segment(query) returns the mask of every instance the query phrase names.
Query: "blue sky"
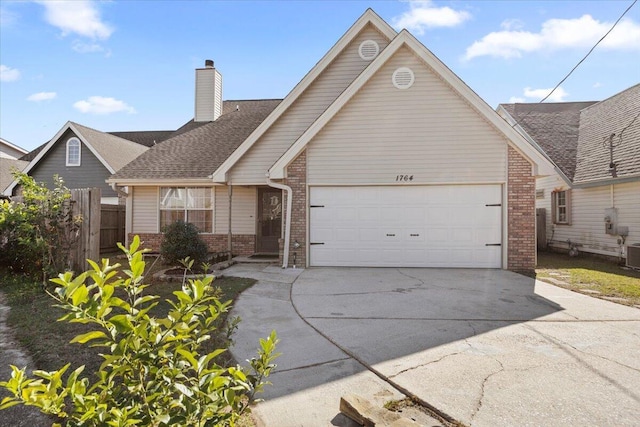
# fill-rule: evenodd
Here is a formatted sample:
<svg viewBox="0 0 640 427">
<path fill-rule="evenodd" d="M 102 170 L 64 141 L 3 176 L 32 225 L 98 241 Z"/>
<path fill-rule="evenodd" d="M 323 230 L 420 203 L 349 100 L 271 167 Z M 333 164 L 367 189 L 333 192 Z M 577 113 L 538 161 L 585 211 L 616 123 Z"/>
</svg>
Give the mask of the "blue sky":
<svg viewBox="0 0 640 427">
<path fill-rule="evenodd" d="M 493 108 L 504 102 L 537 102 L 557 84 L 631 4 L 633 0 L 585 1 L 340 1 L 235 2 L 187 1 L 0 1 L 0 137 L 29 150 L 47 141 L 69 120 L 104 131 L 175 129 L 193 117 L 194 68 L 203 67 L 205 59 L 213 59 L 224 78 L 224 99 L 283 98 L 369 6 L 396 29 L 407 28 Z M 548 101 L 601 100 L 640 82 L 640 4 L 635 4 L 619 25 Z"/>
</svg>

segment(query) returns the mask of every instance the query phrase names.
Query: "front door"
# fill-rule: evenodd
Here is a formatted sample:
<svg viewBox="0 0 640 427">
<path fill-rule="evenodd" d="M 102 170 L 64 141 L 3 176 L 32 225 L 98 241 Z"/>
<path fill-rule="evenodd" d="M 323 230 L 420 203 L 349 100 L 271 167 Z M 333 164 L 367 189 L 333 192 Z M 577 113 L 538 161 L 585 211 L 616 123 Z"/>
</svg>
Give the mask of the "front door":
<svg viewBox="0 0 640 427">
<path fill-rule="evenodd" d="M 274 188 L 258 188 L 258 197 L 257 252 L 262 253 L 278 253 L 279 249 L 278 239 L 281 237 L 282 221 L 282 191 Z"/>
</svg>

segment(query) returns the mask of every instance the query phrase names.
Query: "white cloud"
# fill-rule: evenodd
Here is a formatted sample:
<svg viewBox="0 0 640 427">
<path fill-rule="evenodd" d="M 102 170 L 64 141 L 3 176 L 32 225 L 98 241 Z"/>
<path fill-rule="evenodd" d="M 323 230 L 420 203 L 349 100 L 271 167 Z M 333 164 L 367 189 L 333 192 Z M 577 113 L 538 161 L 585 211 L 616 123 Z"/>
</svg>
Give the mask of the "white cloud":
<svg viewBox="0 0 640 427">
<path fill-rule="evenodd" d="M 47 0 L 38 2 L 46 9 L 45 16 L 48 23 L 60 29 L 63 36 L 74 33 L 86 37 L 94 39 L 108 39 L 114 30 L 111 26 L 101 20 L 100 13 L 94 2 L 89 0 Z"/>
<path fill-rule="evenodd" d="M 40 93 L 35 93 L 31 95 L 26 99 L 29 101 L 40 102 L 54 99 L 57 96 L 56 92 L 38 92 Z"/>
<path fill-rule="evenodd" d="M 593 84 L 593 88 L 598 88 L 602 86 L 602 83 L 598 82 L 597 82 Z"/>
<path fill-rule="evenodd" d="M 545 50 L 554 50 L 576 48 L 590 48 L 610 29 L 613 24 L 609 22 L 599 22 L 589 15 L 585 15 L 576 19 L 551 19 L 544 22 L 540 31 L 536 33 L 516 29 L 506 20 L 502 25 L 505 30 L 490 33 L 467 48 L 464 58 L 468 60 L 476 57 L 485 56 L 508 58 L 521 57 L 523 53 Z M 625 50 L 640 50 L 640 25 L 629 19 L 621 21 L 611 33 L 603 40 L 599 46 L 606 49 Z"/>
<path fill-rule="evenodd" d="M 509 103 L 525 103 L 526 101 L 526 99 L 521 97 L 511 96 L 508 102 Z"/>
<path fill-rule="evenodd" d="M 9 82 L 18 80 L 20 77 L 20 71 L 17 69 L 11 68 L 7 66 L 3 65 L 0 65 L 0 81 L 5 82 Z"/>
<path fill-rule="evenodd" d="M 100 114 L 109 114 L 119 112 L 126 112 L 130 114 L 136 113 L 135 109 L 124 102 L 110 97 L 92 96 L 85 100 L 78 101 L 73 104 L 73 107 L 83 113 Z"/>
<path fill-rule="evenodd" d="M 438 7 L 434 5 L 432 1 L 427 0 L 419 1 L 414 0 L 409 2 L 410 6 L 410 10 L 397 17 L 392 19 L 392 26 L 398 30 L 405 28 L 417 34 L 424 34 L 426 28 L 453 27 L 461 24 L 472 17 L 468 11 L 459 11 L 446 7 Z"/>
<path fill-rule="evenodd" d="M 86 43 L 79 41 L 81 40 L 77 40 L 73 42 L 72 47 L 73 50 L 79 53 L 92 53 L 103 52 L 105 49 L 100 45 L 96 43 Z"/>
</svg>

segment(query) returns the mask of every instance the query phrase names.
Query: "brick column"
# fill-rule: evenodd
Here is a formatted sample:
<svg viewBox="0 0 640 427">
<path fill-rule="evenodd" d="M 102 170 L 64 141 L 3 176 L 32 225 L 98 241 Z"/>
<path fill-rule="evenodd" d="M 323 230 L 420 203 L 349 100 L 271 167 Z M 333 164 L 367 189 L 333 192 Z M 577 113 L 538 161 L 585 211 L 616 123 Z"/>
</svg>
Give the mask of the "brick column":
<svg viewBox="0 0 640 427">
<path fill-rule="evenodd" d="M 532 165 L 521 155 L 509 145 L 508 150 L 508 181 L 507 186 L 508 196 L 508 210 L 507 214 L 508 228 L 508 238 L 507 269 L 525 273 L 532 273 L 535 269 L 536 257 L 535 224 L 536 219 L 535 210 L 535 178 L 531 172 Z"/>
<path fill-rule="evenodd" d="M 290 235 L 289 258 L 288 262 L 290 267 L 294 266 L 293 261 L 294 252 L 296 252 L 296 266 L 303 268 L 307 266 L 306 248 L 307 220 L 306 214 L 307 200 L 306 184 L 307 180 L 306 151 L 304 151 L 287 167 L 287 177 L 284 183 L 292 189 L 291 235 Z M 298 249 L 293 248 L 296 241 L 301 245 Z M 286 191 L 283 203 L 286 211 Z"/>
</svg>

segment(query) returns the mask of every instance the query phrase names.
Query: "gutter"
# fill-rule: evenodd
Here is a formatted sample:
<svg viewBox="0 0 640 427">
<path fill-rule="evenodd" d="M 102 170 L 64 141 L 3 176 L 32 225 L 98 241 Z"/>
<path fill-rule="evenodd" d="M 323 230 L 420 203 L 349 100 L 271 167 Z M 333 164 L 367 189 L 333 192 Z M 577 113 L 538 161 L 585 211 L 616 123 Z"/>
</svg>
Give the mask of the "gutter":
<svg viewBox="0 0 640 427">
<path fill-rule="evenodd" d="M 118 187 L 116 182 L 111 182 L 110 184 L 113 191 L 117 193 L 118 195 L 123 197 L 126 198 L 129 196 L 129 195 L 130 194 L 123 190 Z"/>
<path fill-rule="evenodd" d="M 285 236 L 283 258 L 283 263 L 282 268 L 284 269 L 288 267 L 288 263 L 290 244 L 291 221 L 292 201 L 292 191 L 291 187 L 283 184 L 272 182 L 267 174 L 267 185 L 274 188 L 287 191 L 287 201 L 285 223 Z"/>
</svg>

